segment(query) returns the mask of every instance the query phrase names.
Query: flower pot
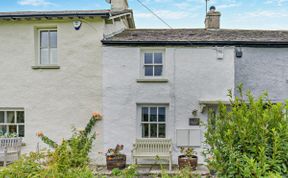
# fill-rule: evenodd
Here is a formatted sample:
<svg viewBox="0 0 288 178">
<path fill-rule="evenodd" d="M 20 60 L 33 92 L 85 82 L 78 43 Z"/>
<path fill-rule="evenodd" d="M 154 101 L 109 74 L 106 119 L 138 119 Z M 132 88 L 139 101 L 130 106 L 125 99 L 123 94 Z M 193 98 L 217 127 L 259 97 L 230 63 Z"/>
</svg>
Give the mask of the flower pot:
<svg viewBox="0 0 288 178">
<path fill-rule="evenodd" d="M 185 155 L 182 155 L 178 156 L 178 164 L 180 169 L 182 169 L 186 167 L 189 167 L 193 169 L 191 170 L 196 170 L 198 162 L 198 157 L 194 155 L 191 157 L 186 157 Z"/>
<path fill-rule="evenodd" d="M 106 160 L 107 168 L 109 170 L 115 169 L 113 168 L 124 169 L 126 166 L 126 155 L 123 155 L 122 154 L 115 156 L 116 155 L 112 155 L 106 156 Z"/>
</svg>

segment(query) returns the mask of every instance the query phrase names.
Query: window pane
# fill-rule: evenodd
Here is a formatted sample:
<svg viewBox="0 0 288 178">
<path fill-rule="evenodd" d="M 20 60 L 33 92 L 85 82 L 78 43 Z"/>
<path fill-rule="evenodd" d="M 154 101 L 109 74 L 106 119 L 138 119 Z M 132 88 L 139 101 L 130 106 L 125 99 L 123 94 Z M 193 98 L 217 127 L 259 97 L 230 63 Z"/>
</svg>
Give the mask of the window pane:
<svg viewBox="0 0 288 178">
<path fill-rule="evenodd" d="M 150 110 L 150 122 L 157 122 L 157 107 L 151 107 Z"/>
<path fill-rule="evenodd" d="M 165 107 L 159 107 L 158 110 L 158 121 L 161 122 L 165 122 L 165 115 L 166 115 L 165 111 Z"/>
<path fill-rule="evenodd" d="M 151 124 L 150 127 L 150 137 L 153 138 L 157 138 L 157 124 Z"/>
<path fill-rule="evenodd" d="M 7 114 L 7 123 L 15 123 L 15 116 L 14 111 L 8 111 Z"/>
<path fill-rule="evenodd" d="M 142 121 L 146 122 L 150 121 L 148 119 L 148 108 L 147 107 L 143 107 L 142 110 Z"/>
<path fill-rule="evenodd" d="M 148 138 L 149 136 L 149 124 L 142 124 L 142 137 L 144 138 Z"/>
<path fill-rule="evenodd" d="M 57 48 L 57 31 L 50 31 L 50 48 Z"/>
<path fill-rule="evenodd" d="M 5 135 L 7 131 L 7 129 L 6 125 L 1 125 L 0 128 L 0 136 Z"/>
<path fill-rule="evenodd" d="M 4 115 L 4 111 L 0 111 L 0 123 L 4 123 L 5 121 Z"/>
<path fill-rule="evenodd" d="M 18 136 L 20 137 L 24 137 L 25 135 L 25 130 L 24 132 L 25 128 L 24 125 L 19 125 L 18 128 L 18 133 L 19 131 Z"/>
<path fill-rule="evenodd" d="M 17 111 L 17 123 L 24 123 L 24 111 Z"/>
<path fill-rule="evenodd" d="M 51 60 L 50 64 L 57 64 L 57 48 L 51 48 L 50 51 L 50 59 L 51 57 L 50 62 Z"/>
<path fill-rule="evenodd" d="M 152 64 L 153 62 L 153 53 L 145 53 L 144 56 L 144 64 Z"/>
<path fill-rule="evenodd" d="M 162 64 L 163 60 L 162 62 L 162 53 L 154 53 L 154 63 L 157 64 Z"/>
<path fill-rule="evenodd" d="M 41 46 L 39 47 L 44 48 L 48 48 L 48 43 L 49 45 L 48 40 L 48 31 L 41 31 L 40 34 L 41 38 L 40 36 Z"/>
<path fill-rule="evenodd" d="M 153 76 L 153 66 L 145 66 L 145 76 Z"/>
<path fill-rule="evenodd" d="M 154 70 L 154 76 L 162 76 L 162 70 L 163 72 L 162 68 L 164 67 L 160 66 L 155 66 L 154 68 L 155 72 Z"/>
<path fill-rule="evenodd" d="M 16 133 L 17 135 L 17 126 L 15 125 L 10 125 L 8 126 L 9 130 L 9 134 L 15 134 Z"/>
<path fill-rule="evenodd" d="M 157 137 L 161 138 L 165 138 L 166 136 L 165 131 L 166 129 L 165 124 L 159 124 L 159 136 Z"/>
<path fill-rule="evenodd" d="M 40 64 L 49 64 L 49 49 L 41 49 L 40 54 Z"/>
</svg>

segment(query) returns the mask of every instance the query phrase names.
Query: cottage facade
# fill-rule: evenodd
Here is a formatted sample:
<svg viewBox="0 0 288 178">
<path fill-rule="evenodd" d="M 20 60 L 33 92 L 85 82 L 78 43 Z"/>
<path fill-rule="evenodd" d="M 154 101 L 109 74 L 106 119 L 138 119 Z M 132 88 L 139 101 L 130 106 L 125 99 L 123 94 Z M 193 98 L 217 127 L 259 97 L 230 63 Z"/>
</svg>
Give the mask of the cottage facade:
<svg viewBox="0 0 288 178">
<path fill-rule="evenodd" d="M 104 149 L 118 143 L 122 143 L 127 146 L 125 151 L 128 156 L 135 138 L 172 138 L 174 146 L 173 157 L 176 164 L 180 146 L 193 146 L 198 153 L 200 163 L 204 163 L 204 158 L 201 153 L 207 145 L 203 144 L 205 127 L 200 125 L 197 120 L 203 123 L 207 122 L 208 109 L 216 109 L 219 102 L 230 104 L 227 95 L 230 88 L 233 92 L 239 83 L 243 83 L 246 89 L 250 88 L 253 92 L 260 93 L 263 89 L 271 90 L 274 97 L 278 96 L 279 101 L 287 97 L 285 88 L 287 81 L 284 69 L 287 63 L 288 31 L 230 30 L 220 29 L 135 29 L 125 31 L 112 37 L 103 40 L 103 113 L 105 117 L 103 122 L 104 138 Z M 272 89 L 275 84 L 281 87 Z"/>
<path fill-rule="evenodd" d="M 128 10 L 127 1 L 111 0 L 112 10 L 37 12 L 18 12 L 0 13 L 0 47 L 1 51 L 0 64 L 0 133 L 14 133 L 23 138 L 26 144 L 22 152 L 34 151 L 44 147 L 34 133 L 40 130 L 48 136 L 57 141 L 70 136 L 71 126 L 82 129 L 93 111 L 99 111 L 103 113 L 103 120 L 97 123 L 95 130 L 98 132 L 91 158 L 98 163 L 104 163 L 104 152 L 109 148 L 119 144 L 124 144 L 124 152 L 128 157 L 128 163 L 131 163 L 130 153 L 136 138 L 171 138 L 173 143 L 173 162 L 176 164 L 180 146 L 193 146 L 198 153 L 200 163 L 204 163 L 204 159 L 201 153 L 206 145 L 203 144 L 205 127 L 200 124 L 207 122 L 208 109 L 215 109 L 220 101 L 229 105 L 227 94 L 228 89 L 234 91 L 237 84 L 243 83 L 245 89 L 250 89 L 258 95 L 264 90 L 268 90 L 275 101 L 280 101 L 287 98 L 287 74 L 286 70 L 288 55 L 288 31 L 232 30 L 220 29 L 220 13 L 212 9 L 207 15 L 205 29 L 135 29 L 132 10 Z M 148 160 L 153 164 L 156 160 Z"/>
<path fill-rule="evenodd" d="M 6 12 L 0 13 L 0 37 L 1 41 L 0 46 L 1 51 L 0 64 L 0 79 L 1 83 L 0 88 L 0 130 L 1 134 L 10 133 L 14 133 L 23 138 L 25 145 L 22 150 L 23 154 L 29 151 L 34 151 L 45 147 L 37 137 L 35 132 L 42 131 L 50 138 L 57 141 L 70 136 L 72 127 L 83 128 L 90 118 L 92 113 L 96 111 L 102 112 L 102 46 L 101 41 L 104 35 L 109 36 L 122 31 L 127 28 L 134 28 L 133 13 L 125 7 L 124 9 L 81 11 L 18 12 Z M 92 159 L 100 158 L 98 152 L 103 152 L 103 137 L 99 134 L 93 148 L 93 154 Z M 95 130 L 100 133 L 102 132 L 102 123 L 98 122 Z M 112 8 L 118 8 L 117 4 Z"/>
</svg>

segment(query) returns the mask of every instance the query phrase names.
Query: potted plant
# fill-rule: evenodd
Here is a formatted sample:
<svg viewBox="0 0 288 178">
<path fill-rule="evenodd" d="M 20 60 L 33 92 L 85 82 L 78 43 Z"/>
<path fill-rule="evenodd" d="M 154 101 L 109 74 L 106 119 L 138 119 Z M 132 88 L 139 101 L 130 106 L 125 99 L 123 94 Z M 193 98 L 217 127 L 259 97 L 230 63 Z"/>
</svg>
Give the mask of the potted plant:
<svg viewBox="0 0 288 178">
<path fill-rule="evenodd" d="M 120 151 L 122 151 L 124 147 L 123 145 L 120 145 L 118 143 L 114 149 L 112 148 L 108 149 L 107 153 L 106 154 L 106 159 L 107 169 L 110 170 L 115 169 L 113 168 L 124 169 L 126 166 L 126 155 L 120 153 Z"/>
<path fill-rule="evenodd" d="M 180 147 L 180 153 L 181 151 L 182 155 L 178 156 L 178 164 L 180 169 L 187 167 L 189 167 L 193 169 L 191 170 L 196 170 L 198 162 L 198 157 L 195 155 L 196 153 L 192 147 L 184 148 L 186 147 Z"/>
</svg>

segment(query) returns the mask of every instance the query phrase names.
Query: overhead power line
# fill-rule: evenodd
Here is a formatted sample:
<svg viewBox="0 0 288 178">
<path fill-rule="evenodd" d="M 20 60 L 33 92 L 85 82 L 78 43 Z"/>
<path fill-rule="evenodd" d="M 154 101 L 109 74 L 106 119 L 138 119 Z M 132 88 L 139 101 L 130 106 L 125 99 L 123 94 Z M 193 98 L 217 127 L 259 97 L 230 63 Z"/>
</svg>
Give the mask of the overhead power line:
<svg viewBox="0 0 288 178">
<path fill-rule="evenodd" d="M 163 19 L 158 15 L 150 8 L 139 0 L 136 1 L 145 8 L 156 17 L 163 23 L 169 27 L 171 29 L 173 29 L 173 27 L 171 26 Z"/>
</svg>

